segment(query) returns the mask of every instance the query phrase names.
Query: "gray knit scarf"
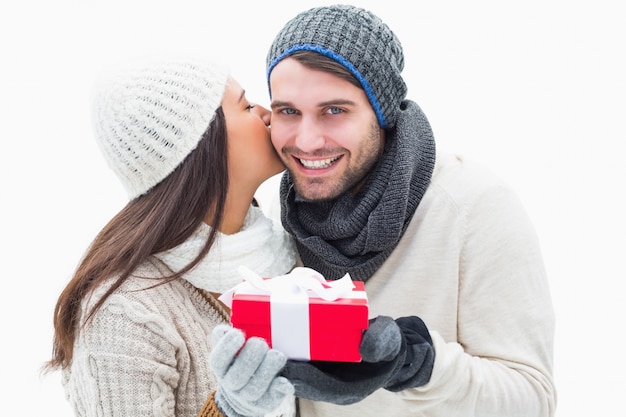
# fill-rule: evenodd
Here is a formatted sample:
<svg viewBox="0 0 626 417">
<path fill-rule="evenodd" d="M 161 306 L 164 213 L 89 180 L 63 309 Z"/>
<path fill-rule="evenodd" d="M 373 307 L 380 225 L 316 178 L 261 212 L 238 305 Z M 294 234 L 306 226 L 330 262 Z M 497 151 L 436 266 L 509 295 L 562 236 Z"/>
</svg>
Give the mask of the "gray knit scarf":
<svg viewBox="0 0 626 417">
<path fill-rule="evenodd" d="M 282 223 L 286 230 L 295 237 L 299 253 L 304 265 L 318 271 L 327 279 L 339 279 L 348 272 L 354 280 L 365 281 L 374 274 L 398 244 L 430 182 L 435 162 L 435 142 L 429 122 L 417 104 L 406 99 L 402 104 L 399 117 L 394 129 L 388 131 L 383 155 L 371 172 L 360 192 L 355 195 L 347 192 L 332 201 L 316 202 L 307 202 L 295 191 L 292 178 L 288 171 L 283 175 L 280 186 Z"/>
</svg>

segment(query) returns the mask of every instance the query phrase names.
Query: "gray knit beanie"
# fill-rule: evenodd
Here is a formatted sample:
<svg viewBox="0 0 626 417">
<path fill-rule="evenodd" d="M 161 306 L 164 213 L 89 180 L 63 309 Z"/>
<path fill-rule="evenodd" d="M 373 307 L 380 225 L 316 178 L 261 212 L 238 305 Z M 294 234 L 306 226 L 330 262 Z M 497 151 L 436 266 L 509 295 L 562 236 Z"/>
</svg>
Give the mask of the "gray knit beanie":
<svg viewBox="0 0 626 417">
<path fill-rule="evenodd" d="M 267 56 L 267 76 L 268 84 L 272 70 L 281 60 L 297 51 L 314 51 L 334 60 L 349 70 L 360 82 L 377 116 L 379 125 L 384 128 L 390 128 L 395 125 L 402 100 L 406 97 L 407 87 L 401 75 L 404 64 L 404 58 L 401 43 L 388 26 L 379 18 L 369 11 L 349 5 L 335 5 L 313 8 L 299 14 L 287 23 L 274 39 Z"/>
<path fill-rule="evenodd" d="M 216 109 L 220 107 L 228 77 L 228 70 L 217 63 L 185 61 L 151 62 L 116 70 L 101 78 L 96 85 L 93 100 L 92 116 L 96 139 L 108 164 L 121 181 L 131 199 L 144 194 L 168 176 L 196 147 L 215 115 Z"/>
</svg>

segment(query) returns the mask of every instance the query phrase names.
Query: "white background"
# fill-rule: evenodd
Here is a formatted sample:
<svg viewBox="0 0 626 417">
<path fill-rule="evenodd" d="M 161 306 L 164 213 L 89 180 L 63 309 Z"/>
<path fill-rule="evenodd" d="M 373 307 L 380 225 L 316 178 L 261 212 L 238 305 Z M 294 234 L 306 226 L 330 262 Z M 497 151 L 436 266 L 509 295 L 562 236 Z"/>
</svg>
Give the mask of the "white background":
<svg viewBox="0 0 626 417">
<path fill-rule="evenodd" d="M 625 223 L 623 147 L 625 137 L 625 26 L 619 1 L 533 0 L 515 3 L 493 0 L 412 2 L 388 0 L 354 2 L 378 13 L 393 29 L 404 43 L 409 97 L 418 102 L 430 119 L 439 145 L 481 160 L 517 188 L 537 228 L 543 246 L 557 317 L 555 373 L 559 396 L 558 416 L 623 416 L 626 365 L 622 343 L 626 302 L 623 267 Z M 111 63 L 145 55 L 188 53 L 224 56 L 251 99 L 267 105 L 264 71 L 265 54 L 276 31 L 294 14 L 309 7 L 333 2 L 163 1 L 5 1 L 0 8 L 0 83 L 2 287 L 0 294 L 1 345 L 0 414 L 70 416 L 57 374 L 39 377 L 39 367 L 51 354 L 52 312 L 57 297 L 92 237 L 126 202 L 123 190 L 98 153 L 89 124 L 89 93 L 94 74 Z"/>
</svg>

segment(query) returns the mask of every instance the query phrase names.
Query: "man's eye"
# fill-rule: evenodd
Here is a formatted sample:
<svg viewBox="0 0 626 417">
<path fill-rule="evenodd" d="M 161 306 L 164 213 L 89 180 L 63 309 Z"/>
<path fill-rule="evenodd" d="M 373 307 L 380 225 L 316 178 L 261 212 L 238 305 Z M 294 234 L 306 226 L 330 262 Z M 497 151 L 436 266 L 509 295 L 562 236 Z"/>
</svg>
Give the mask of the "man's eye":
<svg viewBox="0 0 626 417">
<path fill-rule="evenodd" d="M 291 108 L 285 108 L 281 110 L 281 113 L 289 115 L 296 114 L 296 110 L 295 110 Z"/>
<path fill-rule="evenodd" d="M 336 107 L 330 107 L 332 108 L 328 108 L 327 112 L 331 114 L 339 114 L 343 112 L 343 109 Z"/>
</svg>

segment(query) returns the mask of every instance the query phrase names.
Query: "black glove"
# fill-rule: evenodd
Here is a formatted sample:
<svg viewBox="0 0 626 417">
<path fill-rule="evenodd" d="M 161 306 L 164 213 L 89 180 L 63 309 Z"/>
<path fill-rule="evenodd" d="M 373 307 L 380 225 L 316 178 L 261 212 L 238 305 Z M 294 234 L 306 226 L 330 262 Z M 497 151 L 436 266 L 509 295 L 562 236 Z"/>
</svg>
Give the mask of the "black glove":
<svg viewBox="0 0 626 417">
<path fill-rule="evenodd" d="M 405 340 L 407 348 L 403 365 L 390 379 L 385 385 L 384 388 L 390 391 L 397 392 L 405 389 L 423 386 L 429 382 L 434 364 L 435 356 L 435 351 L 433 346 L 432 339 L 424 322 L 417 316 L 400 317 L 396 321 Z"/>
<path fill-rule="evenodd" d="M 344 405 L 360 401 L 380 388 L 396 391 L 423 385 L 429 381 L 434 361 L 434 351 L 431 338 L 422 320 L 415 316 L 405 317 L 395 321 L 389 317 L 380 316 L 370 320 L 369 327 L 364 333 L 360 348 L 362 362 L 356 363 L 314 361 L 306 362 L 288 360 L 281 374 L 287 378 L 294 386 L 296 396 L 316 401 L 321 401 Z"/>
</svg>

